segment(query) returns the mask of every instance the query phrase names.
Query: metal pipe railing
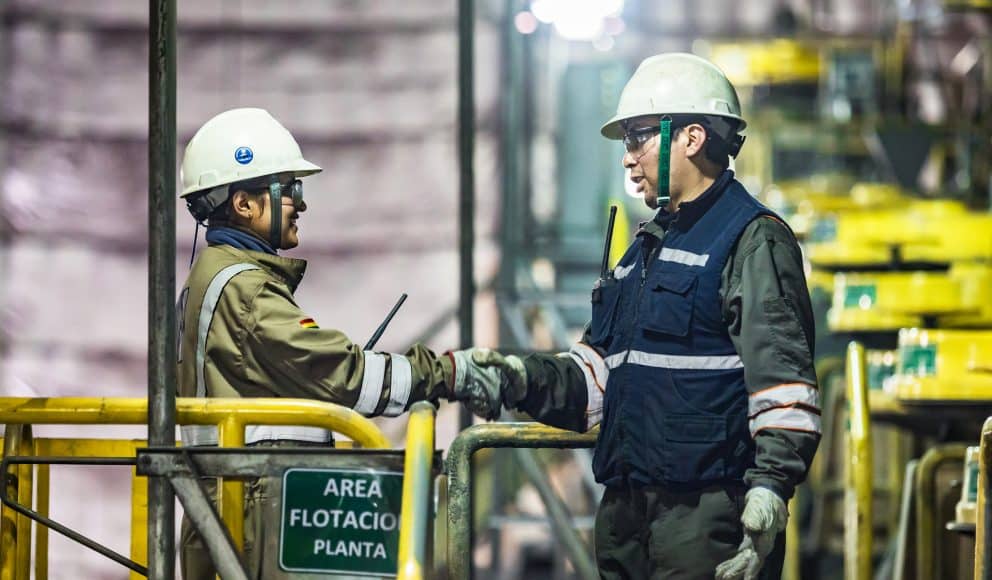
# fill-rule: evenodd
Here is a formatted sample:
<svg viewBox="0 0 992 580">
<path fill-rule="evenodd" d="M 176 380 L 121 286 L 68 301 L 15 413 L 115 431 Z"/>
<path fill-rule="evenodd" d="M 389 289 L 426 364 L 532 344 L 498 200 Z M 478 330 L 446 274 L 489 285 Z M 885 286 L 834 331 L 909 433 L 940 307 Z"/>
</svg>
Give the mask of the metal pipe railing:
<svg viewBox="0 0 992 580">
<path fill-rule="evenodd" d="M 220 447 L 244 447 L 245 427 L 249 425 L 298 425 L 324 428 L 346 436 L 362 447 L 376 449 L 390 448 L 389 441 L 377 426 L 368 419 L 351 409 L 328 403 L 302 399 L 262 398 L 177 398 L 175 406 L 178 423 L 189 425 L 215 425 L 218 429 L 218 439 Z M 0 398 L 0 424 L 144 424 L 148 419 L 148 400 L 133 398 Z M 238 549 L 242 546 L 244 525 L 243 483 L 239 481 L 222 481 L 218 488 L 218 509 Z M 155 573 L 151 567 L 155 545 L 149 538 L 149 576 Z M 155 528 L 154 514 L 149 503 L 149 537 Z"/>
<path fill-rule="evenodd" d="M 916 482 L 915 506 L 916 510 L 916 566 L 918 576 L 924 578 L 939 578 L 940 553 L 937 538 L 938 531 L 944 528 L 944 522 L 938 522 L 938 500 L 936 494 L 937 472 L 944 463 L 955 461 L 964 463 L 967 445 L 963 444 L 945 444 L 928 449 L 919 461 L 915 474 Z"/>
<path fill-rule="evenodd" d="M 873 475 L 870 420 L 868 402 L 867 364 L 863 345 L 852 341 L 847 348 L 847 365 L 846 382 L 848 406 L 848 457 L 845 478 L 844 559 L 845 578 L 849 580 L 870 580 L 872 575 Z"/>
<path fill-rule="evenodd" d="M 985 421 L 982 430 L 980 444 L 978 485 L 976 517 L 976 546 L 974 580 L 992 580 L 992 504 L 988 501 L 992 492 L 992 461 L 992 416 Z"/>
<path fill-rule="evenodd" d="M 398 580 L 420 580 L 424 577 L 427 560 L 428 535 L 430 528 L 434 448 L 435 442 L 435 407 L 428 402 L 422 401 L 413 405 L 410 410 L 406 442 L 398 563 Z"/>
<path fill-rule="evenodd" d="M 459 166 L 459 338 L 460 348 L 468 348 L 474 344 L 474 300 L 475 296 L 474 265 L 475 174 L 474 169 L 475 135 L 474 111 L 475 105 L 474 82 L 474 0 L 459 0 L 457 12 L 458 54 L 458 132 Z M 463 406 L 459 414 L 460 429 L 464 429 L 472 424 L 472 414 Z"/>
<path fill-rule="evenodd" d="M 0 580 L 17 580 L 21 571 L 26 575 L 30 576 L 31 548 L 30 538 L 31 522 L 29 518 L 5 505 L 2 509 L 2 534 L 0 544 Z M 5 481 L 0 481 L 0 485 L 6 486 L 6 497 L 15 497 L 19 503 L 31 502 L 33 487 L 33 465 L 17 465 L 14 477 L 10 477 Z M 30 425 L 19 425 L 5 430 L 3 445 L 4 455 L 28 455 L 33 445 L 32 432 Z"/>
<path fill-rule="evenodd" d="M 472 552 L 474 541 L 472 502 L 472 457 L 476 451 L 486 448 L 585 448 L 594 446 L 598 430 L 582 434 L 558 429 L 535 423 L 488 423 L 473 426 L 463 431 L 453 442 L 449 449 L 446 467 L 449 480 L 448 487 L 448 548 L 449 577 L 461 580 L 471 580 L 473 575 Z M 571 522 L 561 524 L 570 526 Z"/>
<path fill-rule="evenodd" d="M 149 0 L 149 129 L 148 152 L 149 184 L 148 389 L 147 421 L 150 445 L 158 447 L 175 445 L 176 397 L 177 371 L 176 360 L 175 288 L 176 100 L 176 0 Z M 152 580 L 172 580 L 175 576 L 174 564 L 175 496 L 171 486 L 165 478 L 152 476 L 149 480 L 149 495 L 150 528 L 148 536 L 149 576 Z"/>
</svg>

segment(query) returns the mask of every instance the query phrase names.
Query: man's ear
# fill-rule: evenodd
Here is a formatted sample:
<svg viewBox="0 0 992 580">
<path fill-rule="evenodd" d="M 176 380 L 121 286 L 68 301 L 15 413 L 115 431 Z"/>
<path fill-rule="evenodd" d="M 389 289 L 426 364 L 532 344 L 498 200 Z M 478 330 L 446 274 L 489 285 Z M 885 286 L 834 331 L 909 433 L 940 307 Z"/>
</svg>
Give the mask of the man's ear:
<svg viewBox="0 0 992 580">
<path fill-rule="evenodd" d="M 691 158 L 699 154 L 704 154 L 707 142 L 707 133 L 704 127 L 696 122 L 685 127 L 682 131 L 687 135 L 686 155 Z"/>
<path fill-rule="evenodd" d="M 232 194 L 230 200 L 232 217 L 237 216 L 248 221 L 256 211 L 252 208 L 253 199 L 251 195 L 243 189 L 239 189 Z"/>
</svg>

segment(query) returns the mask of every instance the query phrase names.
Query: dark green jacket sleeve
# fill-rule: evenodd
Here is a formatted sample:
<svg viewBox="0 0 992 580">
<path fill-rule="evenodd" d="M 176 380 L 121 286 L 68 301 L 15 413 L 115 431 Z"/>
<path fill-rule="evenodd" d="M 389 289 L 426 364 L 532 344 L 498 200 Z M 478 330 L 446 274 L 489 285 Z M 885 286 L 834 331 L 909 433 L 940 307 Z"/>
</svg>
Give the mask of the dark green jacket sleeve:
<svg viewBox="0 0 992 580">
<path fill-rule="evenodd" d="M 579 432 L 584 432 L 589 428 L 587 410 L 589 401 L 585 376 L 576 362 L 566 352 L 558 355 L 540 354 L 533 354 L 524 359 L 528 377 L 527 395 L 516 406 L 517 410 L 524 412 L 537 421 L 552 426 Z"/>
<path fill-rule="evenodd" d="M 814 322 L 803 267 L 801 251 L 791 231 L 775 218 L 763 217 L 755 220 L 746 228 L 724 270 L 721 288 L 725 318 L 731 338 L 744 364 L 746 382 L 749 393 L 749 421 L 756 448 L 755 466 L 746 472 L 745 479 L 749 486 L 768 487 L 787 501 L 793 495 L 795 487 L 805 479 L 820 439 L 820 413 L 818 405 L 817 380 L 813 364 L 814 342 Z"/>
</svg>

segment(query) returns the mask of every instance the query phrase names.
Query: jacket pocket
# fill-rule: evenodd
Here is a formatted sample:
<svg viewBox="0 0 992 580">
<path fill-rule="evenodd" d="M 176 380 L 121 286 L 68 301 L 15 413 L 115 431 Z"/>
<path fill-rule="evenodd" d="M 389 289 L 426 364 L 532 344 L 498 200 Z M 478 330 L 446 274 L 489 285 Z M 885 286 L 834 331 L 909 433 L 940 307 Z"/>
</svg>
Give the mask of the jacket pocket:
<svg viewBox="0 0 992 580">
<path fill-rule="evenodd" d="M 683 337 L 689 334 L 695 298 L 697 274 L 681 271 L 658 271 L 648 280 L 651 291 L 644 293 L 644 303 L 640 310 L 641 326 L 645 331 Z"/>
<path fill-rule="evenodd" d="M 727 437 L 727 419 L 721 416 L 711 417 L 696 415 L 682 415 L 674 414 L 666 417 L 664 421 L 664 437 L 661 466 L 662 470 L 661 478 L 668 483 L 687 484 L 724 478 L 726 469 L 724 454 Z"/>
<path fill-rule="evenodd" d="M 593 290 L 592 311 L 592 317 L 590 327 L 590 343 L 594 346 L 609 347 L 606 343 L 612 334 L 621 294 L 621 284 L 618 280 L 609 279 Z"/>
</svg>

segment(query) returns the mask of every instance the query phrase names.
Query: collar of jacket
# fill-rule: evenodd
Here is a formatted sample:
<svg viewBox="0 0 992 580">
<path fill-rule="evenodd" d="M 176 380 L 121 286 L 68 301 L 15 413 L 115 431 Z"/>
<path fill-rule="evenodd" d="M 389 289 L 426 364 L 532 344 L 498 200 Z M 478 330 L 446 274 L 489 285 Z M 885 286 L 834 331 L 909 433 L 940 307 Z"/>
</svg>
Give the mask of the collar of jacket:
<svg viewBox="0 0 992 580">
<path fill-rule="evenodd" d="M 227 245 L 211 246 L 229 252 L 243 254 L 248 260 L 257 264 L 268 272 L 284 281 L 293 294 L 302 280 L 307 267 L 307 261 L 302 259 L 289 258 L 257 251 L 238 248 Z"/>
<path fill-rule="evenodd" d="M 669 227 L 673 226 L 685 231 L 689 229 L 712 207 L 734 178 L 734 172 L 727 169 L 712 183 L 710 187 L 694 200 L 680 203 L 676 212 L 673 213 L 664 208 L 659 208 L 653 219 L 640 224 L 637 235 L 648 234 L 661 238 Z"/>
</svg>

